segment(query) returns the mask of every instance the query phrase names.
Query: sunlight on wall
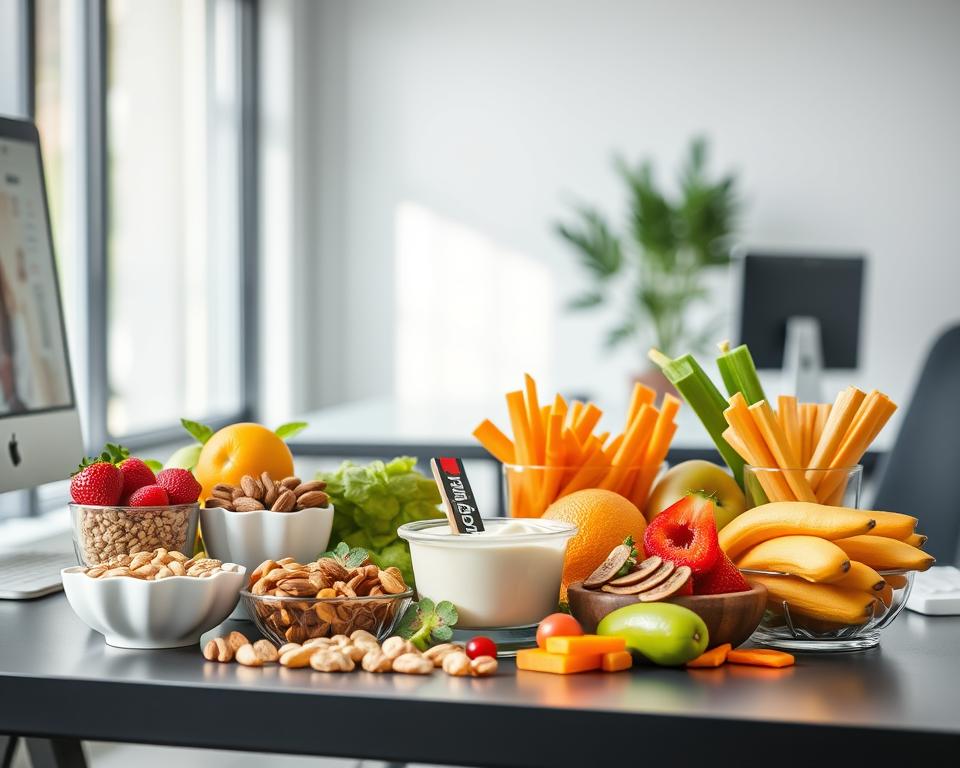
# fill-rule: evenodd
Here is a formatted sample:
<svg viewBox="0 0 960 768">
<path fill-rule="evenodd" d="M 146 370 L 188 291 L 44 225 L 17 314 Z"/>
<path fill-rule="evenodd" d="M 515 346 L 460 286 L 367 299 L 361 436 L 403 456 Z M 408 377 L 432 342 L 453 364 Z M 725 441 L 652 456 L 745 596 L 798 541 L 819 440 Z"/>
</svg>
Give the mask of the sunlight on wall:
<svg viewBox="0 0 960 768">
<path fill-rule="evenodd" d="M 469 227 L 444 217 L 416 203 L 404 201 L 397 208 L 395 216 L 395 299 L 398 318 L 395 327 L 395 395 L 402 401 L 442 401 L 473 402 L 494 400 L 522 381 L 522 372 L 550 373 L 552 358 L 552 319 L 556 304 L 554 280 L 548 268 L 522 253 L 513 251 Z"/>
</svg>

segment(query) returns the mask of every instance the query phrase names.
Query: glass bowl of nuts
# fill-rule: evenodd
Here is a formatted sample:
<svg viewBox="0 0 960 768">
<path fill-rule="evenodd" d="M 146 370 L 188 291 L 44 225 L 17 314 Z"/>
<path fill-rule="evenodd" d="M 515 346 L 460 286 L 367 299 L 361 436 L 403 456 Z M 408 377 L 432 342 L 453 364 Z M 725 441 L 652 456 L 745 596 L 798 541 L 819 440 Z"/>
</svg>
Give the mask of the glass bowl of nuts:
<svg viewBox="0 0 960 768">
<path fill-rule="evenodd" d="M 363 629 L 380 640 L 389 636 L 412 600 L 413 592 L 404 582 L 399 570 L 391 567 L 383 570 L 371 563 L 363 550 L 348 550 L 341 544 L 333 557 L 322 557 L 312 563 L 300 564 L 290 557 L 277 561 L 267 560 L 255 569 L 249 579 L 248 588 L 240 592 L 241 602 L 261 632 L 278 644 L 301 643 L 311 639 L 347 635 Z"/>
<path fill-rule="evenodd" d="M 98 506 L 69 503 L 75 551 L 79 562 L 85 566 L 92 567 L 128 553 L 161 548 L 169 551 L 193 552 L 199 516 L 199 504 L 195 503 L 154 507 Z"/>
</svg>

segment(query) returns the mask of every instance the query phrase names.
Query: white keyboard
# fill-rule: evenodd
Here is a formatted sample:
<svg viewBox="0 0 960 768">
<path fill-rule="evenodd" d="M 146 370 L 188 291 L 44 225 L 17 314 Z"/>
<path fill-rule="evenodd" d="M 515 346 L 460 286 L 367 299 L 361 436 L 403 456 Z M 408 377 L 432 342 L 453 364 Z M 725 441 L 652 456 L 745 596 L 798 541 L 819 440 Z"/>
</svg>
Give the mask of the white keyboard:
<svg viewBox="0 0 960 768">
<path fill-rule="evenodd" d="M 62 588 L 60 573 L 61 569 L 77 565 L 76 558 L 73 554 L 41 552 L 12 552 L 0 554 L 0 599 L 26 599 L 38 597 L 56 592 Z"/>
<path fill-rule="evenodd" d="M 906 604 L 907 609 L 928 615 L 960 615 L 960 570 L 953 566 L 938 566 L 916 574 L 914 578 L 914 583 Z"/>
</svg>

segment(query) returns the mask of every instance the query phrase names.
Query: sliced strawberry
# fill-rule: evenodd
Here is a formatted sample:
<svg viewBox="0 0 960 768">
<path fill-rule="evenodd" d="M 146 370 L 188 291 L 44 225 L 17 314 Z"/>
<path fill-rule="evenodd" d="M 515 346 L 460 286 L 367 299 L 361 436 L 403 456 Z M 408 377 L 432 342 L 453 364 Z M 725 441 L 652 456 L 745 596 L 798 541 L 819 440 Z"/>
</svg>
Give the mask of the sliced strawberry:
<svg viewBox="0 0 960 768">
<path fill-rule="evenodd" d="M 694 594 L 703 595 L 723 594 L 734 592 L 748 591 L 750 587 L 738 569 L 725 553 L 721 553 L 720 557 L 712 568 L 704 573 L 694 576 L 693 582 Z"/>
<path fill-rule="evenodd" d="M 684 497 L 660 514 L 647 526 L 644 537 L 645 552 L 649 555 L 657 555 L 676 564 L 689 566 L 695 575 L 710 570 L 721 554 L 717 533 L 712 500 L 708 497 L 693 493 Z"/>
<path fill-rule="evenodd" d="M 129 506 L 136 507 L 150 507 L 165 506 L 169 504 L 169 498 L 166 490 L 162 487 L 158 485 L 150 485 L 139 489 L 132 494 L 129 501 Z"/>
<path fill-rule="evenodd" d="M 123 480 L 123 486 L 121 496 L 121 503 L 127 503 L 131 495 L 137 490 L 148 485 L 154 485 L 157 481 L 155 475 L 146 463 L 138 458 L 133 457 L 125 459 L 118 464 Z"/>
<path fill-rule="evenodd" d="M 104 461 L 97 461 L 81 468 L 71 479 L 70 493 L 74 503 L 93 506 L 107 506 L 116 505 L 120 499 L 123 479 L 120 470 L 112 464 Z"/>
</svg>

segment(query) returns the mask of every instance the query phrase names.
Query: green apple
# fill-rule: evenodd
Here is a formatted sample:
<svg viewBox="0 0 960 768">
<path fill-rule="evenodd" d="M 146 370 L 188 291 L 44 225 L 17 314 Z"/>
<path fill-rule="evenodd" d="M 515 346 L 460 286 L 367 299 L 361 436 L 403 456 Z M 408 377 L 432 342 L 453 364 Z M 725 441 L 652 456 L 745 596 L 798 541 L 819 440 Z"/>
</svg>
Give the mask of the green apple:
<svg viewBox="0 0 960 768">
<path fill-rule="evenodd" d="M 197 443 L 182 447 L 172 454 L 165 464 L 163 469 L 178 468 L 193 470 L 196 465 L 203 446 Z"/>
<path fill-rule="evenodd" d="M 718 531 L 746 509 L 746 502 L 744 494 L 734 479 L 723 467 L 707 461 L 699 460 L 690 460 L 676 465 L 668 470 L 657 483 L 652 490 L 645 509 L 645 515 L 648 522 L 691 491 L 701 491 L 713 496 L 716 524 Z"/>
</svg>

